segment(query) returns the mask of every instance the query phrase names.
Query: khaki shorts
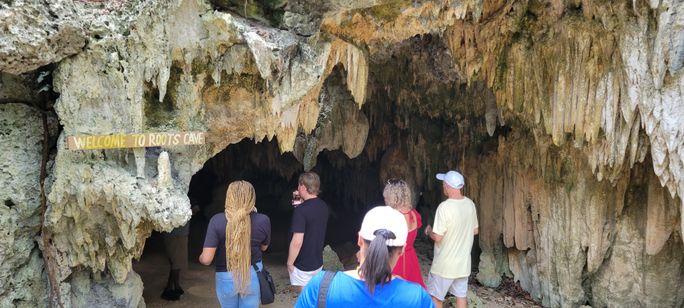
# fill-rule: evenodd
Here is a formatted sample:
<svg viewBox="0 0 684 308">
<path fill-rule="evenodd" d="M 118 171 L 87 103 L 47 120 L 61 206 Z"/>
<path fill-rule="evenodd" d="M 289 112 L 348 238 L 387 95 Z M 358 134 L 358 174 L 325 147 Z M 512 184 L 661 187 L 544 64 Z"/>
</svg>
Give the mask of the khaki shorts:
<svg viewBox="0 0 684 308">
<path fill-rule="evenodd" d="M 164 240 L 165 250 L 166 254 L 170 261 L 172 270 L 186 270 L 188 267 L 188 236 L 164 236 Z"/>
<path fill-rule="evenodd" d="M 306 286 L 311 279 L 322 270 L 322 267 L 313 271 L 302 271 L 300 270 L 296 267 L 295 266 L 293 272 L 289 274 L 291 285 L 298 286 Z"/>
<path fill-rule="evenodd" d="M 467 297 L 468 281 L 468 277 L 459 278 L 455 279 L 449 279 L 441 277 L 432 273 L 430 273 L 428 277 L 427 288 L 429 294 L 443 302 L 448 291 L 452 294 L 457 297 L 463 298 Z"/>
</svg>

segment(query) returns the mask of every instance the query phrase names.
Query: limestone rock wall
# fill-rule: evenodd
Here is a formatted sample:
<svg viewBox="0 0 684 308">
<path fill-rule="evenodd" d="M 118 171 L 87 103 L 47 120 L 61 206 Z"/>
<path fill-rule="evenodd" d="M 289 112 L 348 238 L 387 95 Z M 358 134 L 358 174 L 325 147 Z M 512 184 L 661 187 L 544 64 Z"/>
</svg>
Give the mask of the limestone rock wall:
<svg viewBox="0 0 684 308">
<path fill-rule="evenodd" d="M 504 125 L 510 118 L 524 119 L 525 125 L 553 137 L 554 145 L 561 145 L 569 139 L 577 146 L 586 148 L 585 155 L 598 179 L 608 178 L 614 182 L 623 169 L 631 167 L 645 151 L 651 151 L 655 171 L 663 186 L 667 187 L 672 197 L 683 192 L 682 127 L 677 119 L 682 117 L 682 55 L 683 45 L 681 17 L 684 7 L 681 1 L 625 2 L 577 1 L 461 1 L 442 3 L 429 1 L 421 3 L 384 3 L 367 10 L 355 10 L 339 12 L 323 20 L 321 29 L 368 48 L 371 57 L 386 58 L 392 49 L 387 46 L 407 39 L 417 34 L 440 33 L 447 42 L 462 81 L 483 81 L 495 92 L 497 108 L 487 118 L 490 135 L 497 124 Z M 645 138 L 638 137 L 640 127 L 646 132 Z"/>
<path fill-rule="evenodd" d="M 140 256 L 145 240 L 153 230 L 167 231 L 189 220 L 190 208 L 186 192 L 192 175 L 211 157 L 229 145 L 245 138 L 260 139 L 278 137 L 281 151 L 292 150 L 298 131 L 310 132 L 317 126 L 320 94 L 327 77 L 338 64 L 343 70 L 343 83 L 352 107 L 357 109 L 364 101 L 368 73 L 364 52 L 334 37 L 319 36 L 308 38 L 296 36 L 289 32 L 267 27 L 231 14 L 211 10 L 210 4 L 200 1 L 188 0 L 167 2 L 139 2 L 136 14 L 126 19 L 112 19 L 113 27 L 127 28 L 126 33 L 109 32 L 91 41 L 83 52 L 62 61 L 55 72 L 54 87 L 59 96 L 55 109 L 63 126 L 54 173 L 55 182 L 50 193 L 46 224 L 52 232 L 58 257 L 60 287 L 65 305 L 76 305 L 74 269 L 86 268 L 96 274 L 112 277 L 110 283 L 124 283 L 131 273 L 131 259 Z M 208 131 L 206 146 L 166 148 L 168 155 L 151 149 L 82 151 L 65 150 L 65 137 L 74 135 L 148 132 L 151 131 Z M 342 147 L 352 155 L 357 155 L 363 142 L 334 139 L 328 147 Z M 159 170 L 169 170 L 170 177 L 161 175 Z M 365 141 L 365 133 L 355 137 Z M 157 164 L 166 164 L 170 167 L 157 168 Z M 126 302 L 134 303 L 133 293 Z"/>
<path fill-rule="evenodd" d="M 0 307 L 33 307 L 45 305 L 47 299 L 46 284 L 43 271 L 43 263 L 38 246 L 41 220 L 40 195 L 40 171 L 42 158 L 44 131 L 40 111 L 24 104 L 2 104 L 0 108 L 0 139 L 3 149 L 0 153 L 0 202 L 0 224 L 3 230 L 0 234 Z M 53 118 L 51 122 L 53 130 L 55 122 Z"/>
<path fill-rule="evenodd" d="M 0 71 L 16 74 L 34 70 L 41 66 L 57 62 L 65 57 L 79 52 L 86 42 L 83 26 L 74 9 L 72 1 L 48 1 L 44 2 L 19 0 L 9 3 L 0 3 L 0 22 L 3 26 L 3 30 L 0 34 Z"/>
<path fill-rule="evenodd" d="M 126 279 L 122 282 L 116 282 L 110 277 L 92 277 L 90 271 L 77 271 L 73 274 L 71 286 L 71 307 L 124 307 L 145 308 L 145 303 L 142 294 L 143 288 L 143 284 L 139 275 L 132 271 L 126 275 Z"/>
<path fill-rule="evenodd" d="M 456 36 L 464 25 L 458 23 L 439 37 L 427 35 L 409 40 L 411 48 L 399 44 L 381 56 L 371 54 L 371 102 L 390 101 L 388 110 L 370 110 L 371 130 L 367 151 L 381 153 L 399 142 L 410 157 L 406 167 L 415 170 L 416 182 L 430 204 L 442 197 L 434 189 L 433 173 L 456 167 L 466 173 L 468 185 L 467 192 L 478 203 L 481 226 L 480 246 L 482 250 L 478 280 L 485 285 L 498 286 L 503 275 L 510 275 L 546 306 L 576 306 L 587 304 L 614 306 L 656 306 L 677 307 L 681 305 L 681 283 L 669 284 L 665 281 L 682 281 L 681 231 L 681 199 L 667 187 L 662 187 L 648 132 L 642 125 L 639 109 L 626 109 L 628 96 L 620 93 L 635 88 L 624 84 L 623 74 L 626 69 L 617 50 L 624 46 L 605 51 L 615 40 L 608 39 L 609 33 L 587 24 L 577 15 L 558 20 L 558 29 L 548 30 L 531 20 L 520 36 L 533 35 L 533 30 L 553 38 L 512 38 L 512 46 L 491 47 L 497 40 L 490 40 L 508 27 L 515 14 L 501 13 L 501 22 L 491 27 L 474 27 L 473 33 Z M 600 71 L 612 66 L 605 63 L 604 51 L 616 62 L 613 75 Z M 682 97 L 675 96 L 666 103 L 676 115 Z M 493 92 L 478 82 L 461 87 L 452 85 L 482 78 Z M 597 87 L 592 78 L 615 78 Z M 393 68 L 405 64 L 409 72 L 401 74 Z M 471 71 L 467 60 L 471 57 L 477 70 Z M 472 43 L 473 49 L 462 49 L 464 42 Z M 442 49 L 442 39 L 448 46 L 448 52 Z M 431 213 L 423 213 L 424 219 L 429 220 Z M 435 118 L 427 123 L 424 117 Z"/>
<path fill-rule="evenodd" d="M 679 212 L 676 206 L 680 201 L 672 198 L 660 184 L 648 163 L 635 165 L 632 171 L 625 171 L 614 184 L 596 179 L 579 151 L 568 146 L 543 148 L 537 141 L 515 132 L 506 139 L 500 137 L 498 150 L 483 159 L 466 163 L 469 186 L 468 193 L 477 200 L 480 217 L 480 247 L 482 251 L 478 280 L 487 285 L 498 285 L 501 274 L 511 275 L 534 297 L 540 299 L 545 306 L 577 306 L 587 303 L 599 306 L 652 306 L 677 307 L 683 303 L 680 295 L 684 287 L 683 263 L 681 233 L 678 229 Z"/>
<path fill-rule="evenodd" d="M 540 133 L 551 136 L 554 145 L 559 146 L 568 141 L 583 148 L 591 169 L 599 180 L 607 178 L 614 183 L 623 170 L 631 167 L 650 150 L 655 172 L 663 186 L 667 187 L 673 198 L 683 193 L 682 126 L 678 124 L 683 113 L 682 86 L 684 82 L 679 51 L 684 43 L 676 33 L 681 33 L 681 27 L 675 19 L 684 12 L 682 2 L 663 1 L 649 4 L 599 3 L 588 2 L 579 7 L 562 1 L 557 7 L 539 6 L 532 2 L 513 3 L 501 7 L 497 14 L 479 23 L 461 22 L 455 24 L 444 33 L 459 66 L 469 79 L 485 80 L 496 93 L 498 107 L 502 110 L 499 122 L 506 123 L 508 118 L 521 119 Z M 646 135 L 638 134 L 642 128 Z"/>
</svg>

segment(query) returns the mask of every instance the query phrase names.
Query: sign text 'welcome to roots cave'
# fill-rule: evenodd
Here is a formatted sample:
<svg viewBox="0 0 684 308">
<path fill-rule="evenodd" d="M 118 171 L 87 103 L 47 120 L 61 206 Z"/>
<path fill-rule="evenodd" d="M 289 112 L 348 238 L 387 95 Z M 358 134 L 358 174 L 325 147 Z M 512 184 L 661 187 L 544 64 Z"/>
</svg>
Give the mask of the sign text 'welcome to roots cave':
<svg viewBox="0 0 684 308">
<path fill-rule="evenodd" d="M 181 145 L 199 145 L 205 143 L 205 132 L 182 132 L 178 133 L 148 133 L 130 134 L 108 135 L 91 135 L 71 136 L 67 137 L 68 150 L 83 150 L 104 149 L 127 148 L 150 147 L 178 146 Z"/>
</svg>

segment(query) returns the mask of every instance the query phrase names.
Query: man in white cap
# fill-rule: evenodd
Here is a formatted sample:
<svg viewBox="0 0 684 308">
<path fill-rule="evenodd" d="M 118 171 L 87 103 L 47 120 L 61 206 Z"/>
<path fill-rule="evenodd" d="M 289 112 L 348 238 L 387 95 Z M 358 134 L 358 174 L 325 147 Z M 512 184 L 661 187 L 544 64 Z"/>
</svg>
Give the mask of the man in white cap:
<svg viewBox="0 0 684 308">
<path fill-rule="evenodd" d="M 447 293 L 452 293 L 456 298 L 456 308 L 467 308 L 467 297 L 468 280 L 471 270 L 471 251 L 473 244 L 474 236 L 478 234 L 478 225 L 476 209 L 473 201 L 463 195 L 464 177 L 456 171 L 449 171 L 445 173 L 439 173 L 435 177 L 443 182 L 443 192 L 448 198 L 437 207 L 433 229 L 429 224 L 425 230 L 426 235 L 435 241 L 433 262 L 428 279 L 427 288 L 437 308 L 441 307 Z"/>
</svg>

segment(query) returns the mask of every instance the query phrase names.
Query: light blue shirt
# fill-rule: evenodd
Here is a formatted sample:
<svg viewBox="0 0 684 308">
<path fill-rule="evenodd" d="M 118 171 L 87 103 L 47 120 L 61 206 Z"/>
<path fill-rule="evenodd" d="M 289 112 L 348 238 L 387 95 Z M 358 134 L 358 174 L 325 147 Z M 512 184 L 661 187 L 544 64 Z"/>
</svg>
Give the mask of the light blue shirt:
<svg viewBox="0 0 684 308">
<path fill-rule="evenodd" d="M 367 307 L 435 307 L 429 294 L 419 285 L 399 278 L 398 277 L 383 285 L 379 284 L 375 287 L 374 294 L 370 293 L 364 281 L 356 279 L 342 272 L 338 272 L 332 281 L 329 287 L 325 306 L 329 308 Z M 295 308 L 302 308 L 317 307 L 319 288 L 325 272 L 323 270 L 311 279 L 300 295 L 296 303 Z"/>
</svg>

